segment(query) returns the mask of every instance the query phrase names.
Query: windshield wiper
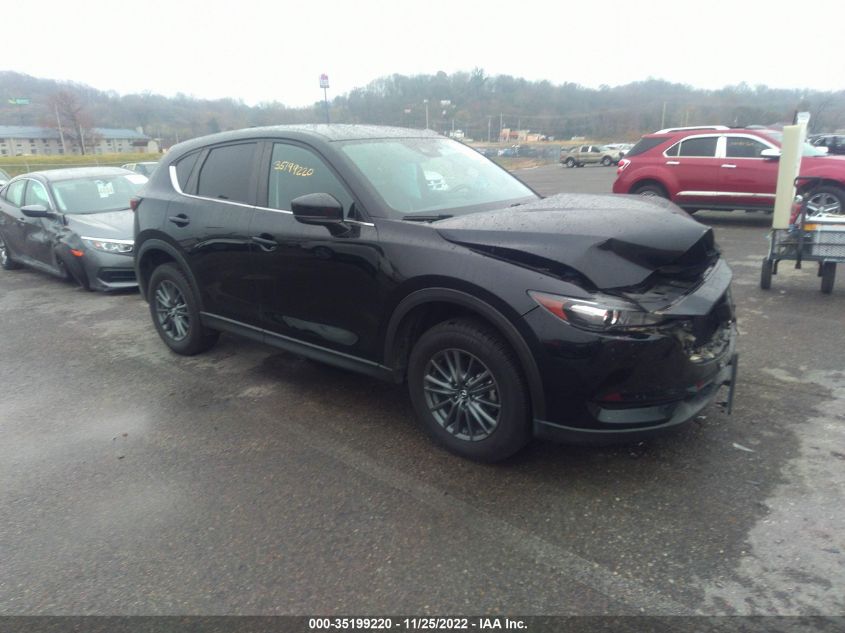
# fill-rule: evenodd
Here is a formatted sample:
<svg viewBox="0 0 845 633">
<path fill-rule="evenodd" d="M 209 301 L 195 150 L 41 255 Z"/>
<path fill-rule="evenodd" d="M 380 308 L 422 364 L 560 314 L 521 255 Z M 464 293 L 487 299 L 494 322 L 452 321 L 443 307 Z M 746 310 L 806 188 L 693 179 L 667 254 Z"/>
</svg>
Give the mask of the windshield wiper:
<svg viewBox="0 0 845 633">
<path fill-rule="evenodd" d="M 431 222 L 446 219 L 453 217 L 452 215 L 448 214 L 429 215 L 417 214 L 412 215 L 407 215 L 402 218 L 405 221 L 427 222 Z"/>
</svg>

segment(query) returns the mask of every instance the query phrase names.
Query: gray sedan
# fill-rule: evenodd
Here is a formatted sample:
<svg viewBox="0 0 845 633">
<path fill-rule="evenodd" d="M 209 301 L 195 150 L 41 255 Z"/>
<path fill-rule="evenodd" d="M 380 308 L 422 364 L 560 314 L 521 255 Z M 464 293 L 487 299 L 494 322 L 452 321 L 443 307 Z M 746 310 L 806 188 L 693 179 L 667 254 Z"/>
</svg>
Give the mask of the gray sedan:
<svg viewBox="0 0 845 633">
<path fill-rule="evenodd" d="M 0 268 L 11 270 L 23 265 L 67 279 L 74 279 L 86 289 L 112 290 L 137 286 L 133 264 L 133 216 L 129 203 L 147 181 L 145 176 L 121 168 L 105 167 L 72 169 L 59 169 L 25 174 L 14 178 L 0 190 Z"/>
</svg>

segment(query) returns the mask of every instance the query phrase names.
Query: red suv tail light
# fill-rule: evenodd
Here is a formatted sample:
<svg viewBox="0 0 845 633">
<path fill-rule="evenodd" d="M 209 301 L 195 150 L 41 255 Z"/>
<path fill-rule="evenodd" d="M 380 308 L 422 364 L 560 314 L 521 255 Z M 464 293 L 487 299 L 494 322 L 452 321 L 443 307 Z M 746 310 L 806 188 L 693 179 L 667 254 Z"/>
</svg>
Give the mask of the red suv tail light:
<svg viewBox="0 0 845 633">
<path fill-rule="evenodd" d="M 129 200 L 130 208 L 133 212 L 137 210 L 138 207 L 142 200 L 142 198 L 140 197 L 134 197 Z"/>
<path fill-rule="evenodd" d="M 621 174 L 627 167 L 630 163 L 631 161 L 628 159 L 623 158 L 619 160 L 618 165 L 617 172 L 616 170 L 617 175 Z"/>
</svg>

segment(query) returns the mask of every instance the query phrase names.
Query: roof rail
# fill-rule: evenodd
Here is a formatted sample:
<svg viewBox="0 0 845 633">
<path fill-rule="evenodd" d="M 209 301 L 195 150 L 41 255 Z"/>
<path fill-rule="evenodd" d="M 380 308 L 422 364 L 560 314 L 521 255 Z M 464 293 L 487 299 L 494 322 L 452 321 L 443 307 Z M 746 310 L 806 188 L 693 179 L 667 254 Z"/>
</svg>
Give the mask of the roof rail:
<svg viewBox="0 0 845 633">
<path fill-rule="evenodd" d="M 722 125 L 712 125 L 708 126 L 693 126 L 681 127 L 665 128 L 654 133 L 659 134 L 683 131 L 692 130 L 726 130 L 731 129 L 726 126 Z"/>
</svg>

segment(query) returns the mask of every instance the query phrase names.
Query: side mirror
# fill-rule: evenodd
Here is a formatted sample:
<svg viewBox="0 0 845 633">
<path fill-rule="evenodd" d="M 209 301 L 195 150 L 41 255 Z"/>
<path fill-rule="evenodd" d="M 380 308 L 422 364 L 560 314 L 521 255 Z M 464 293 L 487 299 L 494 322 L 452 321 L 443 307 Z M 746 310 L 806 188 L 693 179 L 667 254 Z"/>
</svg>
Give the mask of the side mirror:
<svg viewBox="0 0 845 633">
<path fill-rule="evenodd" d="M 781 155 L 781 150 L 772 148 L 768 148 L 761 151 L 760 156 L 766 159 L 779 159 Z"/>
<path fill-rule="evenodd" d="M 48 210 L 44 205 L 37 204 L 33 204 L 22 207 L 21 210 L 22 214 L 28 217 L 35 218 L 48 218 L 52 219 L 56 217 L 56 214 L 52 211 Z"/>
<path fill-rule="evenodd" d="M 343 222 L 343 205 L 331 195 L 326 193 L 311 193 L 296 198 L 291 201 L 291 209 L 296 219 L 304 224 L 319 225 L 335 225 Z"/>
</svg>

